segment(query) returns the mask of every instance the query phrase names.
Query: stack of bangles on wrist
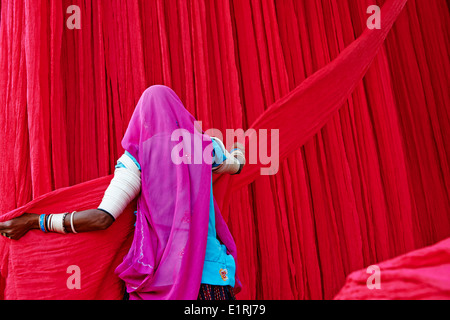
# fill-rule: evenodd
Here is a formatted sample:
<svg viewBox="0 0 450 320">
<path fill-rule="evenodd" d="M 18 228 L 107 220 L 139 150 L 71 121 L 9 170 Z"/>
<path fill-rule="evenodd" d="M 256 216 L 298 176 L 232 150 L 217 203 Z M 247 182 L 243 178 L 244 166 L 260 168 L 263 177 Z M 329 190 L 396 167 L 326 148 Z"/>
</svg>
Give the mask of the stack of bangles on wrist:
<svg viewBox="0 0 450 320">
<path fill-rule="evenodd" d="M 58 214 L 41 214 L 39 217 L 39 226 L 41 231 L 46 233 L 47 232 L 54 232 L 63 234 L 67 234 L 68 232 L 65 226 L 65 220 L 69 212 Z M 74 214 L 77 212 L 75 211 L 70 214 L 70 224 L 72 233 L 77 233 L 74 227 L 73 220 Z"/>
</svg>

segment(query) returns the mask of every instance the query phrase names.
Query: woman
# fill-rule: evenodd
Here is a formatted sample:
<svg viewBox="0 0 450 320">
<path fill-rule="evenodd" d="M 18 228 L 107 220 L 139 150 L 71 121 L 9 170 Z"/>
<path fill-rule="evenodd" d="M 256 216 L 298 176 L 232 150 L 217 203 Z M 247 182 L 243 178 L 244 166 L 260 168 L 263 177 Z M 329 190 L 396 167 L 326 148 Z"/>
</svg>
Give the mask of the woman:
<svg viewBox="0 0 450 320">
<path fill-rule="evenodd" d="M 125 153 L 118 161 L 114 176 L 98 208 L 79 212 L 43 215 L 27 214 L 0 224 L 1 235 L 17 240 L 31 229 L 39 229 L 44 232 L 75 233 L 102 230 L 108 228 L 134 198 L 138 197 L 138 204 L 134 238 L 130 250 L 116 270 L 119 277 L 124 280 L 130 299 L 234 299 L 234 287 L 240 287 L 236 277 L 236 248 L 232 237 L 214 201 L 212 190 L 212 172 L 236 174 L 241 171 L 245 161 L 242 144 L 235 144 L 236 148 L 229 153 L 218 138 L 211 138 L 197 130 L 195 118 L 187 111 L 175 93 L 165 86 L 152 86 L 143 93 L 134 112 L 122 143 Z M 181 142 L 172 138 L 175 131 L 183 138 Z M 183 151 L 180 162 L 180 153 L 175 151 Z"/>
</svg>

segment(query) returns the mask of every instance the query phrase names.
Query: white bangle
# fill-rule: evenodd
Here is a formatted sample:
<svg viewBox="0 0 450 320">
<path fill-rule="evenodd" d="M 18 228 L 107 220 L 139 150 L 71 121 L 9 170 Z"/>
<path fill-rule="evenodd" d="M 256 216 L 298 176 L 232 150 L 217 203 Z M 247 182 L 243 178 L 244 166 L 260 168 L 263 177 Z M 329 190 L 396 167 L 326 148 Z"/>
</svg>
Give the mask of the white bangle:
<svg viewBox="0 0 450 320">
<path fill-rule="evenodd" d="M 51 214 L 49 217 L 49 221 L 48 225 L 49 227 L 49 231 L 58 233 L 65 234 L 67 233 L 65 229 L 64 222 L 65 218 L 68 213 L 64 213 L 60 214 Z"/>
<path fill-rule="evenodd" d="M 71 213 L 70 223 L 72 232 L 75 234 L 77 233 L 74 227 L 73 221 L 74 215 L 74 214 L 77 212 L 75 211 Z"/>
<path fill-rule="evenodd" d="M 245 157 L 242 151 L 238 148 L 234 148 L 231 154 L 225 147 L 225 146 L 221 140 L 215 137 L 210 137 L 217 142 L 222 151 L 226 158 L 226 160 L 222 162 L 216 167 L 212 169 L 213 173 L 219 174 L 223 173 L 234 174 L 240 173 L 245 162 Z"/>
</svg>

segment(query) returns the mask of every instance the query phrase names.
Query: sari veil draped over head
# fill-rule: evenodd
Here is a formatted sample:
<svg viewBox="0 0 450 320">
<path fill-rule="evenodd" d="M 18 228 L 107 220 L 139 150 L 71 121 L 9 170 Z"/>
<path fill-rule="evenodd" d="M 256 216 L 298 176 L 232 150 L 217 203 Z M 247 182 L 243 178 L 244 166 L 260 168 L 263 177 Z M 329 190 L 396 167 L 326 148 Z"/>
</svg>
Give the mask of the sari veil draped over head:
<svg viewBox="0 0 450 320">
<path fill-rule="evenodd" d="M 143 93 L 133 114 L 122 142 L 123 148 L 136 158 L 141 167 L 142 190 L 137 203 L 137 218 L 133 242 L 128 253 L 116 270 L 119 277 L 125 281 L 131 299 L 196 299 L 199 291 L 205 255 L 208 226 L 212 176 L 211 163 L 207 155 L 211 157 L 212 143 L 211 138 L 196 129 L 195 124 L 196 120 L 185 108 L 173 90 L 164 86 L 152 86 Z M 217 234 L 236 260 L 236 246 L 215 202 Z M 171 139 L 176 129 L 183 141 Z"/>
</svg>

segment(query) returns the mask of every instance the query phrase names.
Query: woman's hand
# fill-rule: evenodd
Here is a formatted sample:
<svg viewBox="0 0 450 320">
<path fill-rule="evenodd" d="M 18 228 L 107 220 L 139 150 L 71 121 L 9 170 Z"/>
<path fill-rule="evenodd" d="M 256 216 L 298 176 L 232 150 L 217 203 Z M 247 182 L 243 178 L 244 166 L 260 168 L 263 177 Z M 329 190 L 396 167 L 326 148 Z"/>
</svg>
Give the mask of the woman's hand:
<svg viewBox="0 0 450 320">
<path fill-rule="evenodd" d="M 39 215 L 29 213 L 25 213 L 25 214 L 5 222 L 0 222 L 0 234 L 10 239 L 18 240 L 26 234 L 29 230 L 34 229 L 39 229 Z"/>
</svg>

